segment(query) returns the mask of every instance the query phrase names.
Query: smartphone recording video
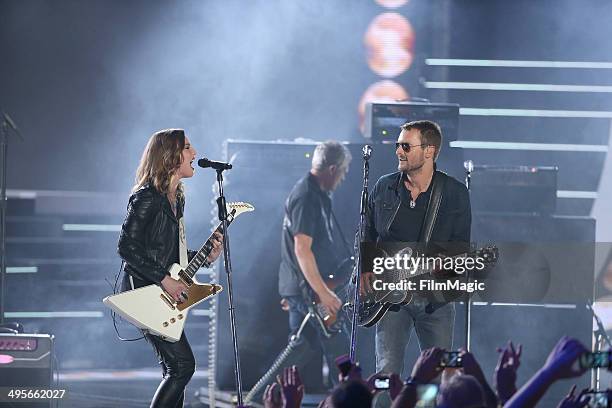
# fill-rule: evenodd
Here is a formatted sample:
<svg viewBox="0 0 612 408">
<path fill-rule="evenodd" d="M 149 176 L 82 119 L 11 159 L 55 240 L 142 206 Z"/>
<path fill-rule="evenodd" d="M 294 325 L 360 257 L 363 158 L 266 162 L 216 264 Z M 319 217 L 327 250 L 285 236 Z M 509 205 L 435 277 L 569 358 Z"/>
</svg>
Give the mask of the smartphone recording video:
<svg viewBox="0 0 612 408">
<path fill-rule="evenodd" d="M 585 353 L 580 357 L 579 362 L 581 368 L 609 368 L 611 360 L 611 351 L 605 351 L 603 352 L 589 352 Z"/>
<path fill-rule="evenodd" d="M 462 359 L 461 355 L 459 351 L 453 351 L 449 352 L 445 352 L 440 362 L 440 367 L 447 368 L 445 367 L 453 368 L 458 367 L 462 367 Z"/>
<path fill-rule="evenodd" d="M 592 408 L 610 408 L 608 395 L 610 391 L 590 391 L 586 392 L 582 398 L 590 397 L 587 407 Z"/>
<path fill-rule="evenodd" d="M 388 378 L 376 378 L 374 382 L 374 388 L 377 390 L 388 390 L 390 387 L 390 379 Z"/>
</svg>

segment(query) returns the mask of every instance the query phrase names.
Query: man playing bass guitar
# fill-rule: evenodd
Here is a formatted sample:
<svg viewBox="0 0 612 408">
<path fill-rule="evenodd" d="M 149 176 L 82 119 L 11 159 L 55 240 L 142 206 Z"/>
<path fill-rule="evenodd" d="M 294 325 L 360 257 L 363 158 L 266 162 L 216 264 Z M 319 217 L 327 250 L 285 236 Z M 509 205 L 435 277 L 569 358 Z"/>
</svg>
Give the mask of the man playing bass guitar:
<svg viewBox="0 0 612 408">
<path fill-rule="evenodd" d="M 313 304 L 309 297 L 318 298 L 319 310 L 334 318 L 341 309 L 342 302 L 326 280 L 342 263 L 334 226 L 330 193 L 338 187 L 346 175 L 351 158 L 350 151 L 343 145 L 334 141 L 328 141 L 318 145 L 313 153 L 311 171 L 296 183 L 286 201 L 282 233 L 281 262 L 279 270 L 279 293 L 286 301 L 289 313 L 289 323 L 292 334 L 296 333 Z M 330 376 L 333 382 L 337 379 L 334 357 L 347 353 L 349 344 L 347 333 L 341 332 L 334 335 L 325 334 L 321 327 L 321 320 L 312 319 L 304 329 L 285 365 L 295 365 L 300 369 L 316 355 L 322 351 L 330 368 Z"/>
</svg>

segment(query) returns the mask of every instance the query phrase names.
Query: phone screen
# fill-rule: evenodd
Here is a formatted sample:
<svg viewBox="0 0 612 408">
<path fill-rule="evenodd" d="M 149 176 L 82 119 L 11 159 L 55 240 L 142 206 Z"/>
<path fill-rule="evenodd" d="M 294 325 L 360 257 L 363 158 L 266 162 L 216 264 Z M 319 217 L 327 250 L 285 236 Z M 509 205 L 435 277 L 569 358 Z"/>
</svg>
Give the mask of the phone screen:
<svg viewBox="0 0 612 408">
<path fill-rule="evenodd" d="M 417 385 L 417 397 L 418 401 L 415 407 L 418 408 L 434 408 L 436 405 L 436 399 L 438 392 L 438 384 L 425 384 L 423 385 Z"/>
<path fill-rule="evenodd" d="M 590 408 L 609 408 L 608 401 L 608 395 L 607 391 L 603 391 L 597 392 L 592 391 L 585 394 L 585 397 L 590 396 L 589 402 L 587 406 Z"/>
<path fill-rule="evenodd" d="M 389 378 L 376 378 L 374 382 L 374 385 L 375 389 L 380 390 L 385 390 L 389 389 L 390 385 Z"/>
<path fill-rule="evenodd" d="M 462 367 L 462 358 L 459 351 L 453 351 L 451 352 L 445 352 L 440 362 L 440 366 L 443 367 Z"/>
<path fill-rule="evenodd" d="M 579 361 L 582 368 L 597 368 L 601 367 L 605 368 L 610 367 L 610 351 L 604 352 L 589 352 L 585 353 L 580 357 Z"/>
</svg>

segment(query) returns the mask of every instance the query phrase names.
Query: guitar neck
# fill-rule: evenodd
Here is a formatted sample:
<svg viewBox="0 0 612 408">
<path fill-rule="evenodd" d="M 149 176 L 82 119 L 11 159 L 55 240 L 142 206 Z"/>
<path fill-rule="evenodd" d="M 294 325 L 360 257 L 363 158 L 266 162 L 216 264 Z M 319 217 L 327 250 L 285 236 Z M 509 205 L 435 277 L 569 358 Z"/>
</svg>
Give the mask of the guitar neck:
<svg viewBox="0 0 612 408">
<path fill-rule="evenodd" d="M 185 271 L 192 279 L 195 274 L 203 264 L 212 250 L 212 239 L 216 231 L 217 232 L 221 232 L 223 227 L 222 223 L 219 223 L 216 228 L 206 241 L 198 251 L 189 263 L 185 269 Z M 235 214 L 236 210 L 232 209 L 231 213 L 228 213 L 227 220 L 227 226 L 229 226 L 234 219 Z"/>
</svg>

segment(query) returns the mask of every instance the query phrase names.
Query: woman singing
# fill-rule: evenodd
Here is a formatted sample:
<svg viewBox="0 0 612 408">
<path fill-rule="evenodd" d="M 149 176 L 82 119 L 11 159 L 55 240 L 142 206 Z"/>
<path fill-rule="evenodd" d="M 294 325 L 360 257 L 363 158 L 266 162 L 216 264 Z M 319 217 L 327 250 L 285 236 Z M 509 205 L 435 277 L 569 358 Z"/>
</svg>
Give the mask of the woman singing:
<svg viewBox="0 0 612 408">
<path fill-rule="evenodd" d="M 187 287 L 181 282 L 172 278 L 167 269 L 174 263 L 179 263 L 181 256 L 186 259 L 186 248 L 184 244 L 183 212 L 185 201 L 181 179 L 192 177 L 194 173 L 193 161 L 197 155 L 183 129 L 170 129 L 159 131 L 152 135 L 145 148 L 136 173 L 136 182 L 129 200 L 127 214 L 122 226 L 118 247 L 119 256 L 125 261 L 122 290 L 128 290 L 152 284 L 158 284 L 178 302 L 183 301 Z M 195 370 L 195 360 L 190 346 L 184 332 L 178 342 L 168 342 L 155 335 L 145 332 L 146 339 L 153 347 L 160 361 L 163 372 L 163 378 L 151 402 L 151 407 L 183 407 L 184 391 Z M 215 233 L 212 250 L 204 266 L 209 266 L 220 254 L 222 247 L 222 234 Z"/>
</svg>

